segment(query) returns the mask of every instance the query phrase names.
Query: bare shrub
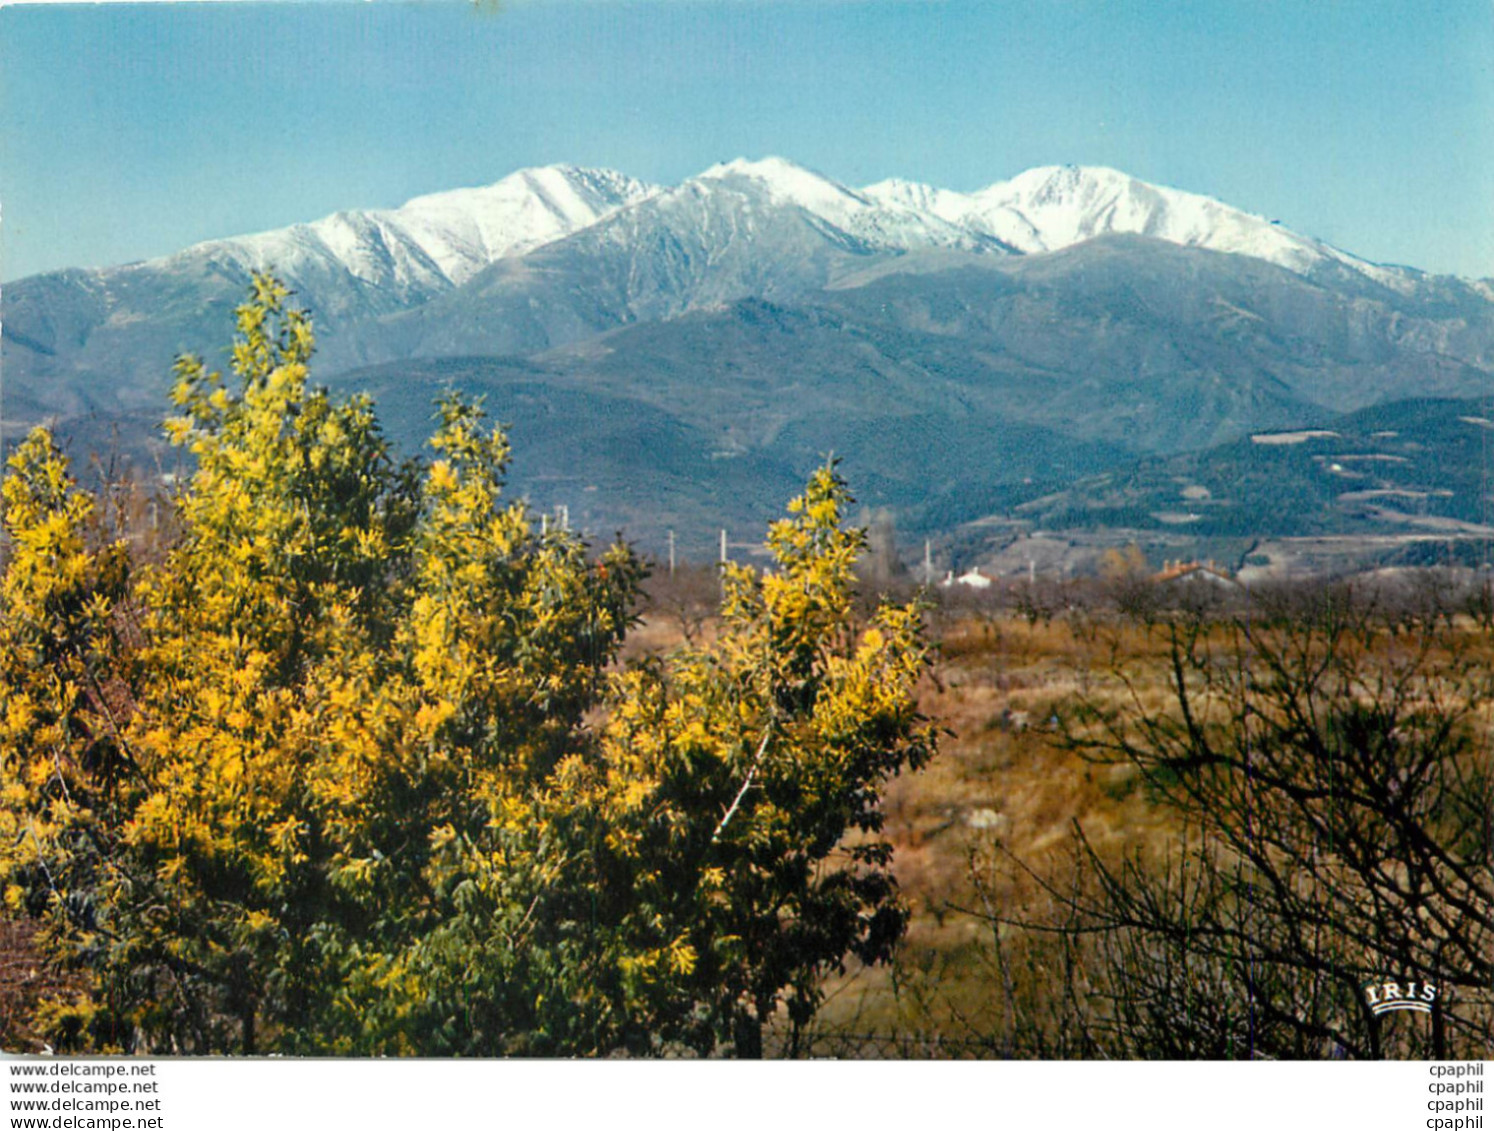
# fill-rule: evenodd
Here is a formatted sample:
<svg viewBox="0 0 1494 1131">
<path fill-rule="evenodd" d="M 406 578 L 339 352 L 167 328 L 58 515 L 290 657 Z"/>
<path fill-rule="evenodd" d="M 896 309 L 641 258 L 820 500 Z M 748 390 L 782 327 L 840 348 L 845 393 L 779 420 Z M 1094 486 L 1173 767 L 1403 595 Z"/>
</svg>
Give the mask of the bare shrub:
<svg viewBox="0 0 1494 1131">
<path fill-rule="evenodd" d="M 1066 881 L 1030 873 L 1049 905 L 1038 917 L 989 904 L 982 912 L 993 930 L 1018 929 L 1058 976 L 1039 996 L 1071 1004 L 1064 1026 L 1083 1037 L 1079 1053 L 1143 1057 L 1480 1056 L 1494 1043 L 1494 798 L 1488 746 L 1489 640 L 1453 626 L 1442 602 L 1387 617 L 1345 589 L 1323 589 L 1219 626 L 1188 618 L 1169 623 L 1169 705 L 1159 711 L 1135 685 L 1128 701 L 1079 704 L 1065 740 L 1091 760 L 1132 767 L 1155 802 L 1175 814 L 1179 834 L 1163 852 L 1134 850 L 1122 859 L 1107 858 L 1076 825 L 1073 872 Z M 1363 987 L 1389 981 L 1434 999 L 1430 1020 L 1412 1012 L 1375 1017 Z M 1059 1054 L 1053 1028 L 1030 1025 L 1011 1028 L 1017 1055 Z M 1012 1011 L 1038 1008 L 1032 994 Z"/>
</svg>

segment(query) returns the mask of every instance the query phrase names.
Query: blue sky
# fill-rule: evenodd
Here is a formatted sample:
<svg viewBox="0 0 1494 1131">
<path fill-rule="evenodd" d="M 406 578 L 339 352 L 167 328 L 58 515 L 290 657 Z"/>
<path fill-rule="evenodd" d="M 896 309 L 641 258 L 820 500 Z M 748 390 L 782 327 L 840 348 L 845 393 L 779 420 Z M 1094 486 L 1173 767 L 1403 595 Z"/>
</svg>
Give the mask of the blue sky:
<svg viewBox="0 0 1494 1131">
<path fill-rule="evenodd" d="M 0 7 L 0 277 L 9 279 L 66 265 L 103 265 L 167 253 L 198 240 L 311 220 L 339 208 L 393 206 L 418 193 L 489 182 L 526 165 L 560 162 L 610 166 L 643 178 L 674 183 L 722 159 L 780 154 L 854 185 L 896 175 L 968 191 L 1040 163 L 1102 164 L 1257 211 L 1371 259 L 1469 275 L 1494 276 L 1494 0 L 1330 0 L 1149 3 L 849 0 L 774 3 L 716 0 L 506 0 L 496 9 L 461 3 L 323 3 L 28 5 Z"/>
</svg>

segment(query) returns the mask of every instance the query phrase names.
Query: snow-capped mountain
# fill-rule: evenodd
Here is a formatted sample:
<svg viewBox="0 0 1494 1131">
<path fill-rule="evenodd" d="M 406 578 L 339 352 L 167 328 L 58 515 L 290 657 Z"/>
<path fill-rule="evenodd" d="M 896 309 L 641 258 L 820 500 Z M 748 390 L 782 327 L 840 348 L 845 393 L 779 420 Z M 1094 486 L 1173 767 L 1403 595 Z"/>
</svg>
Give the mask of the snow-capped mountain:
<svg viewBox="0 0 1494 1131">
<path fill-rule="evenodd" d="M 1042 166 L 968 194 L 905 180 L 889 180 L 854 189 L 779 157 L 754 161 L 740 159 L 715 166 L 689 181 L 686 186 L 708 184 L 739 193 L 755 193 L 778 205 L 792 205 L 875 251 L 903 252 L 931 248 L 949 248 L 981 252 L 1043 254 L 1108 234 L 1138 234 L 1181 245 L 1253 257 L 1304 275 L 1331 264 L 1345 267 L 1383 285 L 1405 290 L 1415 273 L 1373 264 L 1282 226 L 1280 222 L 1237 209 L 1208 197 L 1148 183 L 1108 167 Z"/>
<path fill-rule="evenodd" d="M 907 200 L 878 196 L 868 190 L 857 190 L 781 158 L 771 157 L 756 161 L 741 159 L 716 165 L 686 183 L 684 187 L 756 196 L 773 204 L 798 208 L 831 228 L 863 244 L 867 250 L 899 252 L 929 248 L 942 248 L 1009 253 L 1018 250 L 990 232 L 945 217 L 936 211 Z"/>
<path fill-rule="evenodd" d="M 1329 264 L 1341 265 L 1382 285 L 1405 290 L 1413 273 L 1373 264 L 1282 226 L 1279 221 L 1245 212 L 1208 197 L 1148 183 L 1105 167 L 1049 166 L 1030 169 L 1015 177 L 968 194 L 901 180 L 887 180 L 861 190 L 870 200 L 913 209 L 968 231 L 987 234 L 1027 254 L 1049 253 L 1105 234 L 1138 234 L 1180 245 L 1254 257 L 1303 275 Z"/>
<path fill-rule="evenodd" d="M 274 271 L 332 316 L 347 303 L 316 293 L 342 276 L 356 285 L 365 302 L 380 312 L 413 305 L 471 279 L 494 262 L 536 250 L 652 200 L 661 210 L 684 210 L 700 221 L 700 244 L 704 255 L 760 238 L 774 210 L 798 212 L 850 253 L 872 254 L 944 249 L 1000 254 L 1043 254 L 1106 234 L 1127 233 L 1265 260 L 1303 275 L 1336 263 L 1380 284 L 1404 290 L 1414 273 L 1374 265 L 1268 220 L 1203 196 L 1152 184 L 1103 167 L 1038 167 L 969 194 L 898 179 L 855 189 L 780 157 L 723 162 L 671 189 L 652 185 L 609 170 L 560 165 L 520 170 L 491 185 L 418 196 L 397 209 L 341 211 L 312 223 L 200 243 L 168 257 L 107 271 Z M 727 218 L 712 231 L 708 214 L 713 209 Z"/>
<path fill-rule="evenodd" d="M 1369 264 L 1268 221 L 1201 196 L 1153 186 L 1107 168 L 1040 168 L 968 195 L 903 180 L 855 189 L 780 157 L 723 162 L 673 188 L 638 191 L 637 199 L 518 258 L 498 259 L 457 288 L 398 314 L 361 340 L 357 360 L 374 361 L 410 356 L 530 353 L 586 338 L 629 323 L 668 318 L 752 296 L 780 301 L 895 269 L 909 253 L 958 253 L 996 260 L 1046 255 L 1107 235 L 1136 234 L 1184 246 L 1251 257 L 1306 276 L 1336 269 L 1361 286 L 1388 285 L 1401 292 L 1413 283 L 1414 273 Z"/>
<path fill-rule="evenodd" d="M 109 403 L 114 389 L 150 374 L 167 373 L 173 357 L 184 351 L 211 355 L 227 315 L 243 299 L 251 271 L 271 271 L 291 288 L 299 305 L 312 310 L 324 358 L 337 364 L 361 361 L 360 330 L 386 317 L 419 307 L 465 284 L 485 268 L 593 226 L 619 210 L 650 198 L 658 189 L 618 173 L 561 165 L 517 171 L 492 185 L 421 196 L 396 209 L 342 211 L 317 221 L 259 233 L 202 242 L 165 257 L 103 269 L 71 269 L 22 279 L 5 287 L 3 348 L 7 367 L 22 381 L 88 373 L 86 403 Z"/>
<path fill-rule="evenodd" d="M 560 165 L 519 171 L 491 185 L 417 197 L 397 209 L 340 212 L 312 223 L 202 243 L 158 260 L 97 270 L 73 269 L 27 278 L 5 286 L 1 343 L 9 400 L 30 414 L 141 411 L 158 404 L 176 354 L 191 351 L 218 365 L 252 270 L 279 275 L 312 312 L 324 377 L 371 364 L 457 357 L 533 357 L 565 347 L 605 354 L 622 328 L 654 326 L 667 338 L 671 321 L 758 300 L 716 348 L 723 358 L 794 307 L 810 326 L 876 292 L 879 305 L 856 312 L 857 323 L 897 328 L 891 341 L 922 356 L 929 341 L 980 340 L 979 364 L 928 355 L 928 365 L 966 375 L 992 363 L 1002 372 L 1105 373 L 1105 380 L 1140 380 L 1137 404 L 1157 388 L 1152 373 L 1181 371 L 1180 381 L 1224 379 L 1217 359 L 1252 357 L 1252 372 L 1277 377 L 1308 402 L 1350 408 L 1390 394 L 1427 363 L 1418 391 L 1460 394 L 1494 371 L 1494 292 L 1491 285 L 1378 266 L 1217 200 L 1150 184 L 1106 168 L 1045 166 L 968 194 L 903 180 L 855 188 L 781 158 L 727 161 L 669 188 L 644 183 L 617 172 Z M 1311 389 L 1294 368 L 1303 356 L 1330 356 L 1343 368 Z M 852 351 L 866 346 L 851 334 L 836 340 Z M 1249 417 L 1230 410 L 1222 428 Z M 783 364 L 798 364 L 781 342 Z"/>
<path fill-rule="evenodd" d="M 1467 281 L 1368 263 L 1267 218 L 1101 167 L 1041 167 L 970 193 L 901 180 L 855 188 L 780 158 L 724 162 L 669 188 L 609 171 L 560 166 L 519 171 L 491 185 L 419 197 L 396 209 L 341 212 L 311 223 L 199 244 L 171 256 L 121 267 L 59 271 L 10 283 L 3 290 L 4 439 L 50 417 L 79 456 L 123 446 L 152 466 L 174 356 L 189 351 L 222 368 L 251 270 L 276 273 L 314 317 L 317 380 L 375 394 L 384 427 L 409 452 L 428 436 L 432 399 L 446 387 L 484 396 L 495 417 L 512 425 L 522 492 L 564 504 L 594 530 L 618 517 L 635 530 L 758 524 L 829 450 L 843 456 L 865 502 L 905 509 L 933 531 L 978 515 L 997 484 L 1062 484 L 1144 454 L 1190 452 L 1261 430 L 1321 427 L 1336 414 L 1409 397 L 1486 397 L 1494 393 L 1494 280 Z M 1357 486 L 1358 466 L 1338 477 Z"/>
<path fill-rule="evenodd" d="M 418 240 L 452 282 L 459 285 L 493 261 L 526 252 L 587 227 L 618 210 L 633 205 L 658 192 L 659 188 L 612 171 L 562 165 L 522 170 L 490 186 L 439 193 L 415 198 L 389 216 Z"/>
<path fill-rule="evenodd" d="M 558 165 L 517 171 L 492 185 L 424 195 L 392 210 L 341 211 L 312 223 L 197 244 L 163 260 L 148 261 L 143 267 L 178 267 L 205 260 L 249 270 L 272 271 L 292 281 L 327 276 L 340 270 L 366 284 L 386 288 L 403 297 L 434 292 L 463 283 L 497 259 L 526 252 L 591 225 L 615 211 L 651 196 L 658 188 L 614 172 Z"/>
<path fill-rule="evenodd" d="M 702 255 L 740 254 L 786 213 L 806 219 L 848 254 L 875 255 L 934 249 L 1000 254 L 1043 254 L 1110 233 L 1134 233 L 1194 247 L 1252 256 L 1304 275 L 1331 263 L 1403 292 L 1418 273 L 1373 264 L 1213 199 L 1141 181 L 1110 168 L 1066 166 L 1036 168 L 969 194 L 898 179 L 854 189 L 780 157 L 720 163 L 671 190 L 612 171 L 560 165 L 520 170 L 491 185 L 418 196 L 397 209 L 340 211 L 317 221 L 259 233 L 207 241 L 166 257 L 84 273 L 111 314 L 130 320 L 128 295 L 140 278 L 166 274 L 230 278 L 236 286 L 253 270 L 276 272 L 329 324 L 408 308 L 468 282 L 495 262 L 528 253 L 653 202 L 656 216 L 674 210 L 699 227 L 691 239 Z M 618 223 L 613 233 L 637 233 L 641 225 Z"/>
</svg>

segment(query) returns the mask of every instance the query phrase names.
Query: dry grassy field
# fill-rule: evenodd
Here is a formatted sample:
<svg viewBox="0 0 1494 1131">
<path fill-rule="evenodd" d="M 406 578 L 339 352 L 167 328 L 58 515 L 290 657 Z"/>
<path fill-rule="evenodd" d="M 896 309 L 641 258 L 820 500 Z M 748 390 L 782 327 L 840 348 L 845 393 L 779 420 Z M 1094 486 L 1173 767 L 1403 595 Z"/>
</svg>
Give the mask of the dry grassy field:
<svg viewBox="0 0 1494 1131">
<path fill-rule="evenodd" d="M 1392 584 L 1286 589 L 1243 605 L 1167 609 L 1090 592 L 936 609 L 930 618 L 940 657 L 921 704 L 945 731 L 939 755 L 926 769 L 894 781 L 885 798 L 888 830 L 911 919 L 902 952 L 890 968 L 852 968 L 833 978 L 810 1048 L 833 1056 L 1276 1056 L 1429 1055 L 1488 1049 L 1494 992 L 1488 973 L 1494 830 L 1491 748 L 1494 658 L 1486 596 L 1450 579 L 1415 575 Z M 1358 982 L 1397 955 L 1428 968 L 1447 958 L 1447 1012 L 1430 1025 L 1356 1016 Z M 1263 899 L 1237 953 L 1210 946 L 1182 956 L 1166 933 L 1171 897 L 1184 933 L 1197 913 L 1201 936 L 1220 921 L 1219 900 L 1239 915 L 1240 893 L 1219 878 L 1265 861 L 1260 876 L 1286 875 L 1291 898 Z M 1258 793 L 1197 786 L 1160 756 L 1167 742 L 1241 743 L 1264 751 Z M 1077 909 L 1118 903 L 1099 878 L 1106 871 L 1143 894 L 1124 912 L 1087 919 Z M 1345 802 L 1289 801 L 1314 792 L 1292 775 L 1343 774 Z M 1141 740 L 1130 757 L 1094 743 L 1136 740 L 1138 720 L 1158 728 L 1155 751 Z M 1205 854 L 1217 869 L 1188 882 L 1174 869 Z M 1179 678 L 1189 689 L 1196 720 L 1180 721 Z M 1121 1001 L 1135 977 L 1148 984 L 1146 1001 Z M 1243 1011 L 1215 1007 L 1225 998 L 1250 1001 Z M 1296 1015 L 1272 1018 L 1283 1000 Z"/>
<path fill-rule="evenodd" d="M 1168 639 L 1158 627 L 1111 615 L 1099 621 L 1079 608 L 1062 609 L 1063 597 L 1049 593 L 1050 608 L 957 604 L 930 612 L 938 660 L 922 691 L 921 710 L 941 728 L 940 752 L 929 766 L 893 780 L 884 798 L 885 834 L 895 847 L 895 870 L 911 917 L 899 960 L 888 968 L 853 965 L 833 976 L 809 1048 L 820 1055 L 879 1056 L 999 1055 L 1006 1041 L 1010 1004 L 1003 992 L 1002 958 L 1035 965 L 1025 976 L 1042 980 L 1041 958 L 1017 943 L 1017 955 L 998 954 L 994 911 L 1043 918 L 1054 911 L 1038 880 L 1072 872 L 1076 822 L 1099 852 L 1115 860 L 1168 843 L 1174 817 L 1150 801 L 1134 767 L 1094 764 L 1066 741 L 1064 719 L 1078 699 L 1135 706 L 1119 673 L 1132 680 L 1150 709 L 1164 709 Z M 666 651 L 686 640 L 710 637 L 711 581 L 682 573 L 677 585 L 655 583 L 649 613 L 629 640 L 634 655 Z M 1016 931 L 1002 925 L 999 942 L 1010 950 Z"/>
<path fill-rule="evenodd" d="M 886 797 L 887 831 L 896 848 L 896 871 L 912 915 L 901 959 L 890 969 L 855 969 L 836 979 L 820 1021 L 824 1051 L 905 1055 L 987 1055 L 1000 1052 L 1009 1018 L 996 942 L 1013 947 L 1012 928 L 991 923 L 994 912 L 1040 919 L 1054 910 L 1034 877 L 1061 877 L 1072 870 L 1076 822 L 1099 852 L 1115 859 L 1165 843 L 1173 829 L 1172 815 L 1150 802 L 1134 767 L 1093 764 L 1065 742 L 1064 719 L 1078 696 L 1101 700 L 1127 693 L 1106 671 L 1119 664 L 1142 685 L 1151 685 L 1160 708 L 1168 647 L 1164 635 L 1133 625 L 1098 626 L 1066 618 L 1043 622 L 1010 613 L 952 618 L 940 631 L 940 663 L 924 694 L 923 710 L 945 730 L 940 753 L 931 766 L 893 782 Z M 1026 977 L 1042 978 L 1041 959 L 1023 954 L 1037 964 Z"/>
<path fill-rule="evenodd" d="M 930 611 L 939 662 L 923 688 L 922 709 L 944 732 L 935 762 L 890 784 L 883 802 L 899 883 L 911 914 L 902 950 L 890 967 L 851 967 L 833 977 L 807 1049 L 830 1056 L 960 1056 L 1225 1055 L 1271 1055 L 1427 1055 L 1460 1035 L 1466 1048 L 1487 1047 L 1491 997 L 1480 955 L 1490 937 L 1490 853 L 1494 843 L 1494 792 L 1490 792 L 1490 672 L 1494 672 L 1487 591 L 1430 571 L 1334 589 L 1317 583 L 1256 595 L 1246 604 L 1168 602 L 1140 589 L 1009 590 L 981 601 L 954 601 Z M 1168 1026 L 1167 1008 L 1195 1009 L 1195 997 L 1236 997 L 1252 963 L 1190 954 L 1177 975 L 1166 943 L 1126 936 L 1114 949 L 1089 947 L 1075 904 L 1095 904 L 1098 873 L 1164 876 L 1197 849 L 1207 819 L 1189 810 L 1168 766 L 1094 749 L 1136 720 L 1178 720 L 1179 648 L 1194 709 L 1210 715 L 1219 741 L 1254 718 L 1286 724 L 1262 738 L 1303 773 L 1314 763 L 1361 760 L 1372 782 L 1381 756 L 1386 778 L 1419 774 L 1438 783 L 1405 805 L 1417 817 L 1403 823 L 1391 792 L 1343 812 L 1343 831 L 1384 856 L 1339 867 L 1339 892 L 1358 892 L 1331 915 L 1325 899 L 1306 896 L 1270 926 L 1292 934 L 1317 913 L 1321 963 L 1295 1037 L 1255 1037 L 1256 1014 L 1211 1017 L 1174 1044 L 1137 1036 L 1137 1026 Z M 1458 1015 L 1435 1038 L 1407 1023 L 1394 1030 L 1338 1014 L 1354 1010 L 1355 971 L 1385 960 L 1378 949 L 1323 940 L 1383 932 L 1386 952 L 1420 943 L 1388 943 L 1410 916 L 1414 936 L 1426 911 L 1415 904 L 1452 893 L 1434 876 L 1422 891 L 1410 842 L 1427 833 L 1461 843 L 1460 929 L 1472 940 Z M 1304 889 L 1322 890 L 1315 862 L 1336 852 L 1333 827 L 1288 813 L 1261 825 L 1285 871 L 1294 851 L 1313 861 Z M 1114 999 L 1133 971 L 1095 968 L 1120 960 L 1166 972 L 1140 1018 Z M 662 648 L 680 635 L 676 616 L 657 606 L 638 640 Z M 1419 760 L 1409 754 L 1427 725 L 1440 737 Z M 1375 870 L 1401 875 L 1405 885 L 1376 889 Z M 1267 1011 L 1283 991 L 1261 984 L 1258 1006 Z M 1236 860 L 1250 851 L 1220 847 L 1218 834 L 1208 852 Z M 1356 710 L 1371 719 L 1363 735 L 1349 725 Z M 1375 1029 L 1362 1048 L 1348 1033 Z M 1288 717 L 1306 704 L 1302 725 Z M 1214 814 L 1228 831 L 1231 813 Z"/>
</svg>

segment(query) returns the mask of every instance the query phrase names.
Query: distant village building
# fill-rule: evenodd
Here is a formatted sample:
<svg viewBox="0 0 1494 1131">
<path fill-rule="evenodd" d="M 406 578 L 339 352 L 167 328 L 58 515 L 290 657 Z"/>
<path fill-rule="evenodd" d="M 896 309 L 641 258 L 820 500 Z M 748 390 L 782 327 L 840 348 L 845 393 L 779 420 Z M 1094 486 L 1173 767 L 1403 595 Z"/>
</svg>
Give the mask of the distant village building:
<svg viewBox="0 0 1494 1131">
<path fill-rule="evenodd" d="M 1211 560 L 1203 562 L 1194 561 L 1164 561 L 1164 568 L 1151 579 L 1156 584 L 1170 587 L 1179 586 L 1208 586 L 1229 590 L 1241 589 L 1241 584 L 1228 570 Z"/>
<path fill-rule="evenodd" d="M 960 585 L 979 590 L 987 589 L 994 583 L 994 579 L 982 572 L 977 568 L 972 568 L 965 573 L 957 577 L 950 571 L 941 583 L 941 587 L 948 588 L 954 585 Z"/>
</svg>

